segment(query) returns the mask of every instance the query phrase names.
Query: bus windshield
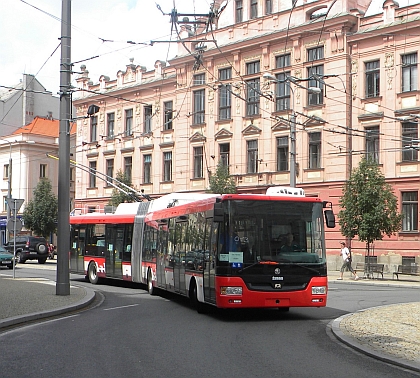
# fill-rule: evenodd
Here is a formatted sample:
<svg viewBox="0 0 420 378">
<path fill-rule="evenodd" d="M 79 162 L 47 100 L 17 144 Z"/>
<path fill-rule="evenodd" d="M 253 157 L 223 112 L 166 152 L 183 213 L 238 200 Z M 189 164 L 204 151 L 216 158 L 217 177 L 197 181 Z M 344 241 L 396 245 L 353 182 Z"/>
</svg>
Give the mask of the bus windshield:
<svg viewBox="0 0 420 378">
<path fill-rule="evenodd" d="M 227 263 L 239 267 L 257 263 L 269 262 L 293 264 L 316 264 L 325 263 L 326 259 L 323 238 L 323 220 L 322 203 L 316 202 L 253 200 L 232 200 L 224 202 L 225 221 L 219 225 L 219 242 L 218 259 L 221 264 Z"/>
</svg>

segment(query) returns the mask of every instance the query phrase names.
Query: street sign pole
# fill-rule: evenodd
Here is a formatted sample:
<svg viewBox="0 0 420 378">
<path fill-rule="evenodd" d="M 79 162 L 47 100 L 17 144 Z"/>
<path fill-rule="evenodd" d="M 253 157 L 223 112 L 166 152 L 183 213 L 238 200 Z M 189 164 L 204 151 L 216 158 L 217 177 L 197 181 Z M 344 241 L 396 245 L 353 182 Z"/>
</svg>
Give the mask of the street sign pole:
<svg viewBox="0 0 420 378">
<path fill-rule="evenodd" d="M 13 218 L 9 219 L 7 225 L 7 229 L 10 234 L 11 228 L 13 231 L 13 278 L 15 278 L 16 252 L 16 233 L 21 231 L 22 227 L 22 222 L 17 218 L 17 214 L 22 205 L 24 201 L 23 199 L 6 198 L 6 202 L 9 210 L 13 212 Z M 13 226 L 10 224 L 13 223 Z"/>
<path fill-rule="evenodd" d="M 13 232 L 14 244 L 14 248 L 13 249 L 14 251 L 13 256 L 14 254 L 13 263 L 13 279 L 15 279 L 15 274 L 16 256 L 16 217 L 17 209 L 16 211 L 17 206 L 17 202 L 15 198 L 13 201 L 14 207 L 13 213 L 14 221 Z"/>
</svg>

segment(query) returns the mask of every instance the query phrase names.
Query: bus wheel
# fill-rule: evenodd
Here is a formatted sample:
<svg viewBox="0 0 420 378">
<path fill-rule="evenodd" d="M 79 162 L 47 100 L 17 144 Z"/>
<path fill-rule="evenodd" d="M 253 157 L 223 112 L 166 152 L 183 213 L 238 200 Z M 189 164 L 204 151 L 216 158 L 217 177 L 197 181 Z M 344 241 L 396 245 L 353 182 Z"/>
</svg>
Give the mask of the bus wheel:
<svg viewBox="0 0 420 378">
<path fill-rule="evenodd" d="M 95 284 L 97 284 L 99 280 L 99 277 L 98 277 L 96 264 L 93 262 L 92 261 L 89 265 L 88 272 L 88 276 L 90 283 Z"/>
<path fill-rule="evenodd" d="M 193 306 L 199 314 L 203 314 L 208 312 L 208 309 L 206 305 L 198 300 L 198 291 L 196 282 L 195 281 L 192 285 L 192 293 L 190 290 L 190 295 L 191 301 Z"/>
<path fill-rule="evenodd" d="M 148 273 L 147 285 L 148 291 L 151 296 L 156 295 L 156 290 L 154 286 L 153 287 L 152 276 L 150 269 Z"/>
</svg>

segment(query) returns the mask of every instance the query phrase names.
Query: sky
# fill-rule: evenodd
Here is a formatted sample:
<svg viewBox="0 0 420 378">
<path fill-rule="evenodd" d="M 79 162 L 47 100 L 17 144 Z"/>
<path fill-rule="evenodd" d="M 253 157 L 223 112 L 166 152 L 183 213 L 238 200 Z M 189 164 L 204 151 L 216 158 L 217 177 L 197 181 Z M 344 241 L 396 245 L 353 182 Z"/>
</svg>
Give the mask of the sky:
<svg viewBox="0 0 420 378">
<path fill-rule="evenodd" d="M 211 0 L 71 0 L 71 61 L 75 63 L 73 70 L 78 72 L 82 63 L 86 66 L 91 80 L 96 84 L 101 75 L 109 76 L 111 80 L 116 78 L 117 71 L 125 69 L 130 62 L 130 58 L 134 58 L 133 64 L 146 66 L 147 70 L 152 70 L 156 59 L 165 61 L 176 55 L 176 43 L 169 51 L 168 44 L 156 43 L 152 46 L 126 44 L 128 40 L 138 43 L 148 43 L 152 40 L 176 40 L 175 34 L 171 37 L 170 15 L 164 15 L 156 6 L 157 2 L 164 13 L 170 13 L 175 3 L 178 13 L 208 13 Z M 60 48 L 62 0 L 0 0 L 0 86 L 13 86 L 20 82 L 24 73 L 35 75 L 40 83 L 55 95 L 59 90 L 59 68 L 61 52 Z M 77 75 L 73 75 L 73 86 Z M 97 55 L 99 58 L 89 59 Z"/>
</svg>

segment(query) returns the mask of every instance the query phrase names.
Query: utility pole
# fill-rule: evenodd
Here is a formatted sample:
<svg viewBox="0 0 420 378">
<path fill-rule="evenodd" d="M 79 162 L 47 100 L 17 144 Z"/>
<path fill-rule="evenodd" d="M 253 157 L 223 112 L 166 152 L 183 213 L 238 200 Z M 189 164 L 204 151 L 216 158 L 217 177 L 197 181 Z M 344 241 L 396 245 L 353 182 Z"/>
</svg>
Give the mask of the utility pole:
<svg viewBox="0 0 420 378">
<path fill-rule="evenodd" d="M 59 135 L 59 164 L 58 187 L 58 219 L 57 234 L 58 238 L 57 243 L 57 268 L 56 295 L 70 295 L 69 261 L 70 243 L 70 223 L 69 219 L 70 213 L 70 134 L 71 108 L 71 4 L 71 0 L 62 0 L 61 35 L 61 51 L 60 74 L 60 112 Z"/>
<path fill-rule="evenodd" d="M 8 183 L 8 198 L 11 202 L 12 196 L 12 143 L 8 140 L 9 146 L 9 154 Z M 11 220 L 11 210 L 10 206 L 7 206 L 7 220 L 8 222 L 10 218 Z M 6 242 L 8 242 L 10 238 L 10 230 L 7 230 L 6 235 Z"/>
</svg>

